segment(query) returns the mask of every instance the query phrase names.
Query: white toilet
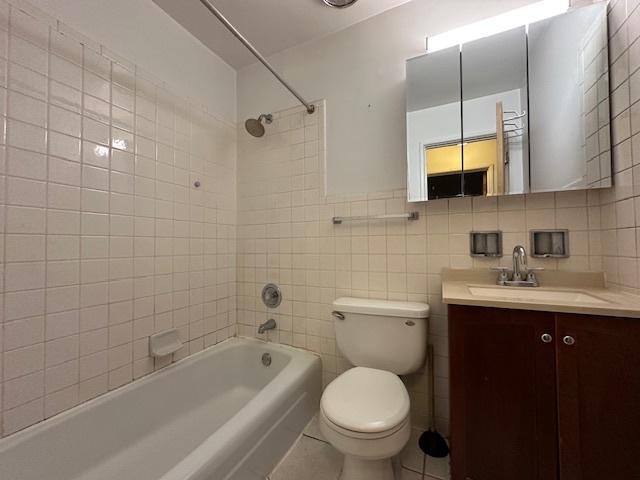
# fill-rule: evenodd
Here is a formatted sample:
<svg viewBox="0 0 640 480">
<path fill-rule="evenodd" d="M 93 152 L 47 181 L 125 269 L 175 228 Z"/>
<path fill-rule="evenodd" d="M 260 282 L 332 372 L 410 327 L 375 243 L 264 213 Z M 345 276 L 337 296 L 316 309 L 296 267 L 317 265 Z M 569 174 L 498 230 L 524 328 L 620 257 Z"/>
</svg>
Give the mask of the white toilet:
<svg viewBox="0 0 640 480">
<path fill-rule="evenodd" d="M 320 429 L 326 440 L 345 456 L 341 480 L 394 480 L 391 458 L 401 452 L 410 437 L 410 403 L 407 391 L 398 375 L 412 373 L 424 365 L 427 346 L 427 320 L 430 307 L 426 304 L 418 303 L 352 298 L 340 298 L 333 302 L 337 345 L 344 356 L 355 367 L 342 374 L 327 386 L 321 398 L 320 417 Z"/>
</svg>

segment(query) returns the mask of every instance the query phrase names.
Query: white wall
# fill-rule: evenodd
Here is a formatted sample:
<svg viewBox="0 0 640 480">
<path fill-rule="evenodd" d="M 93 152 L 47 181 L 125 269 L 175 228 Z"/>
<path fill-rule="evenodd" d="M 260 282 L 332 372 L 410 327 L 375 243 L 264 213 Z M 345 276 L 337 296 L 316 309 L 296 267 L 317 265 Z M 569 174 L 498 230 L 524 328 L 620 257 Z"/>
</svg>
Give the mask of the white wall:
<svg viewBox="0 0 640 480">
<path fill-rule="evenodd" d="M 533 0 L 483 0 L 481 10 L 476 0 L 415 0 L 345 30 L 274 55 L 270 59 L 279 71 L 306 97 L 312 99 L 324 98 L 327 102 L 327 193 L 334 194 L 373 192 L 406 187 L 405 89 L 405 60 L 424 53 L 425 36 L 438 33 L 533 2 Z M 240 120 L 263 112 L 279 110 L 296 105 L 296 101 L 259 63 L 238 70 L 238 111 Z"/>
<path fill-rule="evenodd" d="M 206 106 L 209 111 L 227 121 L 236 123 L 236 71 L 203 45 L 150 0 L 31 0 L 32 4 L 88 37 L 147 70 L 165 82 L 176 91 L 189 92 L 190 98 Z"/>
</svg>

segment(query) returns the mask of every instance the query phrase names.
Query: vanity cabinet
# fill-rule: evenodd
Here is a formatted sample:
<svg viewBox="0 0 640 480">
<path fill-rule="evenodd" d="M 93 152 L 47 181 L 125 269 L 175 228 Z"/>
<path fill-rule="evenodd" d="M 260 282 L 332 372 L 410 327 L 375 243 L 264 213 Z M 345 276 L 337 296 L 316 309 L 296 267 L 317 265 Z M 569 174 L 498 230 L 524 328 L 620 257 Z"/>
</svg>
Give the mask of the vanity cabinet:
<svg viewBox="0 0 640 480">
<path fill-rule="evenodd" d="M 633 319 L 469 306 L 449 305 L 451 399 L 451 463 L 453 480 L 569 480 L 640 479 L 640 319 Z"/>
</svg>

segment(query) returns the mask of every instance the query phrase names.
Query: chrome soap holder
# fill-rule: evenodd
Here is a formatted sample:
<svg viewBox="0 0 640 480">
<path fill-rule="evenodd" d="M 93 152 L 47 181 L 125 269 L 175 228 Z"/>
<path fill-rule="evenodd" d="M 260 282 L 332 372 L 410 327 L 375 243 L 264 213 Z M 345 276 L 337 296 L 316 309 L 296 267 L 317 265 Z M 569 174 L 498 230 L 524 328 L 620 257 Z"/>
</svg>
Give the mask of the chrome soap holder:
<svg viewBox="0 0 640 480">
<path fill-rule="evenodd" d="M 551 229 L 544 229 L 540 230 L 530 230 L 530 256 L 540 258 L 565 258 L 569 257 L 569 231 L 561 229 L 557 230 Z"/>
<path fill-rule="evenodd" d="M 470 234 L 470 255 L 476 257 L 502 257 L 502 231 L 472 231 Z"/>
</svg>

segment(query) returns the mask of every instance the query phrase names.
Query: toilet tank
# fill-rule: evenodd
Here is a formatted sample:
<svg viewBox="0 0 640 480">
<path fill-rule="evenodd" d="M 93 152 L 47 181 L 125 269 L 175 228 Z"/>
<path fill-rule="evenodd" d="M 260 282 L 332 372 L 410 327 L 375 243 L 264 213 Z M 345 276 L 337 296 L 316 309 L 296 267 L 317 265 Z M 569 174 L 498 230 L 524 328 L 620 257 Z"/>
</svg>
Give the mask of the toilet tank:
<svg viewBox="0 0 640 480">
<path fill-rule="evenodd" d="M 344 357 L 353 365 L 379 369 L 389 371 L 399 375 L 416 371 L 424 365 L 427 346 L 427 320 L 429 313 L 429 306 L 423 303 L 342 297 L 333 302 L 333 313 L 337 345 Z"/>
</svg>

